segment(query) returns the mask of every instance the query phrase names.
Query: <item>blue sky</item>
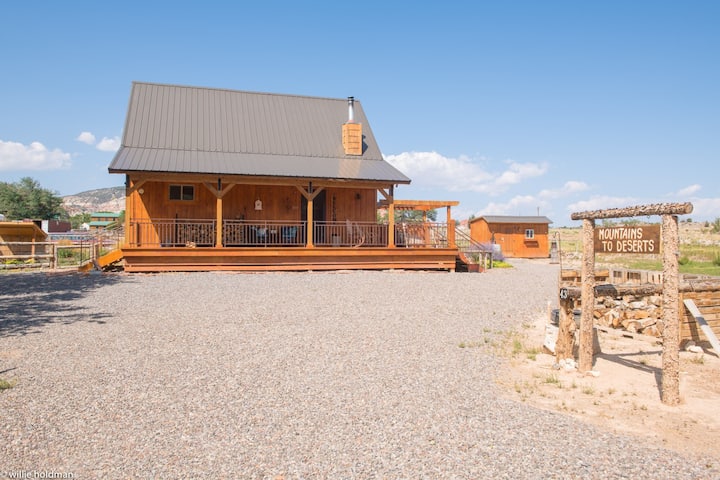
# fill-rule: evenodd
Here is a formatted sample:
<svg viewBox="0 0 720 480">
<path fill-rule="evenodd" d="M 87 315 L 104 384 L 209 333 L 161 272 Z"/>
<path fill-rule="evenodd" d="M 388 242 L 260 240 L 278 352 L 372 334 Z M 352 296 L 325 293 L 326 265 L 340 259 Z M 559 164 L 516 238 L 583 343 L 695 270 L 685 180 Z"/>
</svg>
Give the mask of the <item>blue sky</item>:
<svg viewBox="0 0 720 480">
<path fill-rule="evenodd" d="M 352 95 L 361 101 L 384 156 L 413 180 L 395 190 L 398 198 L 461 201 L 452 215 L 459 220 L 473 215 L 546 215 L 558 226 L 579 224 L 570 220 L 571 212 L 665 202 L 693 202 L 692 220 L 712 220 L 720 216 L 720 1 L 574 1 L 362 2 L 173 2 L 42 2 L 30 1 L 1 4 L 0 53 L 0 181 L 14 182 L 27 175 L 61 195 L 123 184 L 123 177 L 106 172 L 121 137 L 132 80 L 339 98 Z"/>
</svg>

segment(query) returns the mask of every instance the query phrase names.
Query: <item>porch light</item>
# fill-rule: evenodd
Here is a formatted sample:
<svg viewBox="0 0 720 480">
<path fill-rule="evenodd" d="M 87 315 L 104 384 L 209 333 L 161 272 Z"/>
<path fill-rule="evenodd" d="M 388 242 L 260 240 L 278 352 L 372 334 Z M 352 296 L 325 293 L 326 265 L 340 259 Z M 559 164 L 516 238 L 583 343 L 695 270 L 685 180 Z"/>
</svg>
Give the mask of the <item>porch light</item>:
<svg viewBox="0 0 720 480">
<path fill-rule="evenodd" d="M 254 207 L 256 211 L 261 211 L 263 207 L 262 206 L 262 201 L 258 198 L 255 202 L 255 207 Z"/>
</svg>

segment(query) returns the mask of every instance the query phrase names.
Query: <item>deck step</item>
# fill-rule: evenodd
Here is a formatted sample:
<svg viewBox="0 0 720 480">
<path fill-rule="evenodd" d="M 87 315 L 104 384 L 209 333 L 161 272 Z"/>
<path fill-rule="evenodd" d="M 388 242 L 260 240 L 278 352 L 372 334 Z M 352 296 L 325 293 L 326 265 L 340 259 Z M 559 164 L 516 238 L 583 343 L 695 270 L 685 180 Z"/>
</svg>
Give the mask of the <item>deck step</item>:
<svg viewBox="0 0 720 480">
<path fill-rule="evenodd" d="M 88 272 L 94 268 L 97 270 L 101 270 L 110 265 L 119 261 L 123 259 L 123 253 L 121 249 L 115 249 L 101 256 L 95 260 L 89 261 L 78 268 L 82 272 Z"/>
</svg>

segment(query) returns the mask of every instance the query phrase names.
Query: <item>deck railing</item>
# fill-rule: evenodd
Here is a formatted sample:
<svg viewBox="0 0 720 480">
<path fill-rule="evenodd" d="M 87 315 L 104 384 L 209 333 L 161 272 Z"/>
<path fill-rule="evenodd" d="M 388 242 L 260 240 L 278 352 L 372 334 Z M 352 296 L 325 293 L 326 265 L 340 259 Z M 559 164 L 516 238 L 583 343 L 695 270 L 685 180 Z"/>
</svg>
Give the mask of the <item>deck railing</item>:
<svg viewBox="0 0 720 480">
<path fill-rule="evenodd" d="M 223 245 L 227 247 L 240 246 L 304 246 L 306 242 L 306 222 L 300 221 L 256 221 L 234 220 L 223 220 Z"/>
<path fill-rule="evenodd" d="M 213 246 L 215 242 L 215 220 L 183 219 L 154 219 L 150 221 L 132 222 L 130 226 L 132 234 L 128 234 L 128 240 L 132 246 L 156 246 L 179 247 Z"/>
<path fill-rule="evenodd" d="M 448 231 L 448 223 L 437 223 L 403 222 L 395 225 L 395 242 L 397 246 L 412 248 L 449 248 Z"/>
<path fill-rule="evenodd" d="M 155 247 L 159 246 L 176 247 L 207 247 L 216 245 L 216 224 L 215 220 L 181 219 L 155 219 L 151 220 L 131 222 L 132 235 L 128 235 L 128 241 L 131 246 L 138 246 Z M 268 246 L 305 246 L 305 222 L 295 221 L 260 221 L 224 220 L 222 235 L 223 246 L 229 247 Z"/>
<path fill-rule="evenodd" d="M 352 247 L 383 247 L 387 246 L 387 236 L 388 226 L 384 224 L 380 224 L 373 222 L 335 221 L 322 221 L 314 223 L 313 236 L 313 243 L 317 246 Z"/>
<path fill-rule="evenodd" d="M 215 246 L 217 241 L 215 220 L 191 219 L 151 219 L 153 220 L 131 222 L 131 233 L 127 235 L 129 246 L 205 247 Z M 222 243 L 224 247 L 288 246 L 305 246 L 307 241 L 307 222 L 269 220 L 265 221 L 233 220 L 223 220 L 222 229 Z M 388 225 L 372 222 L 347 221 L 319 221 L 313 223 L 313 245 L 320 247 L 388 247 Z M 395 225 L 395 243 L 396 247 L 421 248 L 450 248 L 448 237 L 448 223 L 400 223 Z"/>
</svg>

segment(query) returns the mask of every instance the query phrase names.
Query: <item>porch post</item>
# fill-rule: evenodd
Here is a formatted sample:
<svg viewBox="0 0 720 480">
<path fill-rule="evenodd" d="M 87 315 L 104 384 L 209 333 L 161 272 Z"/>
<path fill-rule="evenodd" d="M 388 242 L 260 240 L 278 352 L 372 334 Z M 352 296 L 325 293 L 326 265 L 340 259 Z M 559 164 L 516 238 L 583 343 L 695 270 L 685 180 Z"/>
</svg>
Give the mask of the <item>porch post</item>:
<svg viewBox="0 0 720 480">
<path fill-rule="evenodd" d="M 216 247 L 220 249 L 223 245 L 223 205 L 222 196 L 218 195 L 216 201 Z"/>
<path fill-rule="evenodd" d="M 133 218 L 133 194 L 130 189 L 131 188 L 130 181 L 130 177 L 126 175 L 126 207 L 124 223 L 125 235 L 125 244 L 130 245 L 137 241 L 133 238 L 135 232 L 131 231 L 130 224 L 131 218 Z"/>
<path fill-rule="evenodd" d="M 394 188 L 391 184 L 389 191 L 389 195 L 387 195 L 388 205 L 388 248 L 395 248 L 395 226 L 394 213 L 395 209 L 394 204 Z"/>
<path fill-rule="evenodd" d="M 314 196 L 309 194 L 307 201 L 307 239 L 306 248 L 314 248 L 313 229 L 313 210 Z M 310 188 L 310 193 L 312 193 L 312 188 Z"/>
<path fill-rule="evenodd" d="M 430 230 L 427 221 L 427 210 L 423 210 L 422 213 L 423 219 L 422 217 L 423 227 L 424 245 L 427 246 L 431 244 L 430 235 Z"/>
<path fill-rule="evenodd" d="M 448 233 L 447 231 L 448 245 L 449 248 L 456 248 L 455 237 L 455 224 L 451 217 L 451 207 L 447 205 L 446 210 L 447 214 L 446 216 Z"/>
</svg>

